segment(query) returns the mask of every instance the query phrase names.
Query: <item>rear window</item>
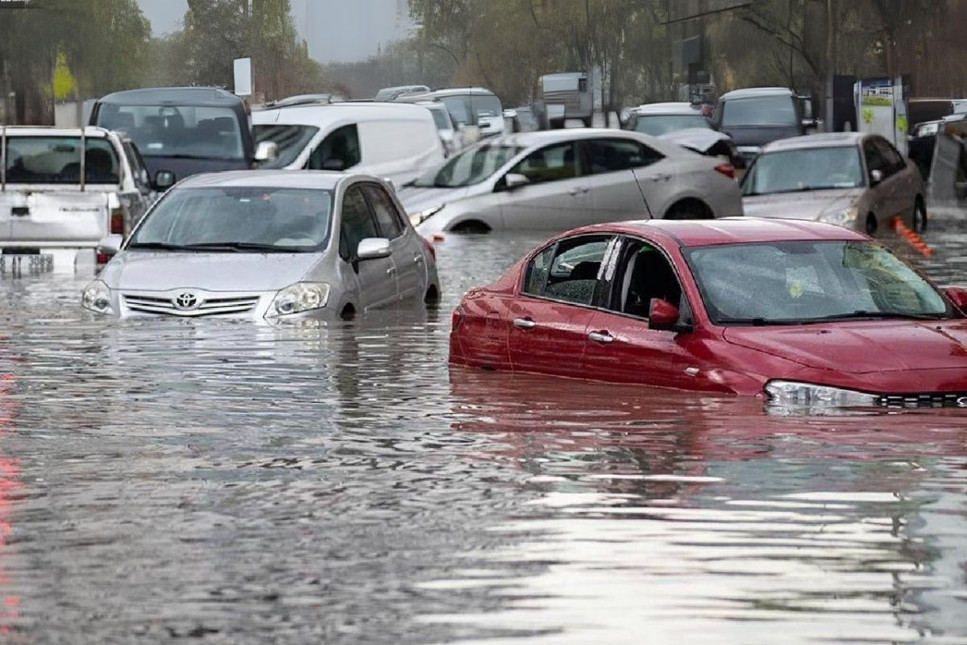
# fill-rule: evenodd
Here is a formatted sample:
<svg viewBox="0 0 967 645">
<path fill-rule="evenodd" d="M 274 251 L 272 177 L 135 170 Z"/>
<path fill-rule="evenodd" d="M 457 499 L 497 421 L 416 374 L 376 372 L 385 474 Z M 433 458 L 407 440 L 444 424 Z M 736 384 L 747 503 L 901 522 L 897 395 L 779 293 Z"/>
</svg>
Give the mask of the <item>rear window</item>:
<svg viewBox="0 0 967 645">
<path fill-rule="evenodd" d="M 101 138 L 87 138 L 82 141 L 81 137 L 25 137 L 11 136 L 6 139 L 6 162 L 5 175 L 7 184 L 80 184 L 82 162 L 85 169 L 86 182 L 93 184 L 115 184 L 119 182 L 119 162 L 115 149 L 109 140 Z"/>
<path fill-rule="evenodd" d="M 737 126 L 798 126 L 797 116 L 793 100 L 791 96 L 766 96 L 742 99 L 733 99 L 725 102 L 722 123 L 722 127 Z"/>
</svg>

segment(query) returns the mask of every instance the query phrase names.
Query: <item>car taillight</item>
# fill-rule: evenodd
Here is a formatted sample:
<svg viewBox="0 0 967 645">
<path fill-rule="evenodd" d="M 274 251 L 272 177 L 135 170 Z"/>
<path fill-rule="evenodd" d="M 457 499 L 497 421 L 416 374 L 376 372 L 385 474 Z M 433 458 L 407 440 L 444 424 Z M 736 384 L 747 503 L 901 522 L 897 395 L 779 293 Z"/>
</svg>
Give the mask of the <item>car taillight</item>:
<svg viewBox="0 0 967 645">
<path fill-rule="evenodd" d="M 115 209 L 111 211 L 110 222 L 110 234 L 122 235 L 122 236 L 126 234 L 125 227 L 125 218 L 123 209 Z"/>
<path fill-rule="evenodd" d="M 435 248 L 433 244 L 426 238 L 421 236 L 421 239 L 425 247 L 434 261 L 436 260 Z"/>
<path fill-rule="evenodd" d="M 110 256 L 100 252 L 96 252 L 96 263 L 98 266 L 102 266 L 106 264 L 110 260 Z"/>
<path fill-rule="evenodd" d="M 731 179 L 735 179 L 736 175 L 735 167 L 730 163 L 726 162 L 719 165 L 715 167 L 715 170 Z"/>
</svg>

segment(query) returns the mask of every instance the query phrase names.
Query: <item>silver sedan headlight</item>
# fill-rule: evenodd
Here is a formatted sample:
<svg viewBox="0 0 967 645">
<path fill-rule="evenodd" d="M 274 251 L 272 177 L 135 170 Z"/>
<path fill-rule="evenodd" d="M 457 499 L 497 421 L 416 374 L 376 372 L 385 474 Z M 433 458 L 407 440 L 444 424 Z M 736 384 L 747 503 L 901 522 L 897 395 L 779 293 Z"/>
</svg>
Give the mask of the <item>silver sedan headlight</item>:
<svg viewBox="0 0 967 645">
<path fill-rule="evenodd" d="M 878 403 L 879 397 L 875 395 L 853 390 L 842 389 L 823 385 L 791 381 L 773 380 L 766 384 L 765 391 L 769 398 L 771 403 L 779 405 L 821 407 L 838 407 L 873 406 Z"/>
<path fill-rule="evenodd" d="M 418 212 L 420 213 L 409 214 L 409 218 L 414 227 L 420 224 L 443 209 L 446 204 L 441 204 L 441 205 Z"/>
<path fill-rule="evenodd" d="M 265 316 L 269 318 L 291 315 L 324 308 L 328 303 L 330 292 L 330 285 L 325 283 L 307 283 L 294 284 L 279 291 L 274 298 Z"/>
<path fill-rule="evenodd" d="M 827 212 L 820 214 L 819 221 L 850 228 L 854 227 L 858 214 L 858 210 L 856 206 L 852 206 L 836 211 Z"/>
<path fill-rule="evenodd" d="M 86 286 L 82 293 L 82 307 L 100 314 L 109 314 L 113 313 L 111 305 L 111 291 L 103 281 L 99 280 L 94 280 Z"/>
</svg>

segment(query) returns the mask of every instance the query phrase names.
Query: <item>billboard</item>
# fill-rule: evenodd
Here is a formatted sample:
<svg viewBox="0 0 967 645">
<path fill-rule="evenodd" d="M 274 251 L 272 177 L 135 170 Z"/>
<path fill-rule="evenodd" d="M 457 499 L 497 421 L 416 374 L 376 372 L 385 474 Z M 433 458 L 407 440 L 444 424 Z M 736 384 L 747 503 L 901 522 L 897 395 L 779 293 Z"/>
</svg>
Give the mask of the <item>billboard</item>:
<svg viewBox="0 0 967 645">
<path fill-rule="evenodd" d="M 732 10 L 753 4 L 753 0 L 672 0 L 668 5 L 668 22 L 678 22 L 703 16 Z"/>
</svg>

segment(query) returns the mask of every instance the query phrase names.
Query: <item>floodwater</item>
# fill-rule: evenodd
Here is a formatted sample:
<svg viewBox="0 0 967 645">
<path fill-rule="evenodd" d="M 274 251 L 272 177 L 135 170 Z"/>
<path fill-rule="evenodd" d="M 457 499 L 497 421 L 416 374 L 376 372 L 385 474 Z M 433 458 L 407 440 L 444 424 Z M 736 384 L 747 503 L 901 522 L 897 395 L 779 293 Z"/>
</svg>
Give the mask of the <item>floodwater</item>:
<svg viewBox="0 0 967 645">
<path fill-rule="evenodd" d="M 0 282 L 0 643 L 505 643 L 534 644 L 665 643 L 967 643 L 967 411 L 941 410 L 802 417 L 766 411 L 757 401 L 447 368 L 449 313 L 466 288 L 493 279 L 544 236 L 449 238 L 437 247 L 445 297 L 439 314 L 390 316 L 327 327 L 270 327 L 210 320 L 105 321 L 86 315 L 76 303 L 85 280 L 54 276 Z M 934 221 L 927 238 L 937 255 L 915 260 L 942 283 L 967 283 L 967 235 L 958 214 Z"/>
</svg>

